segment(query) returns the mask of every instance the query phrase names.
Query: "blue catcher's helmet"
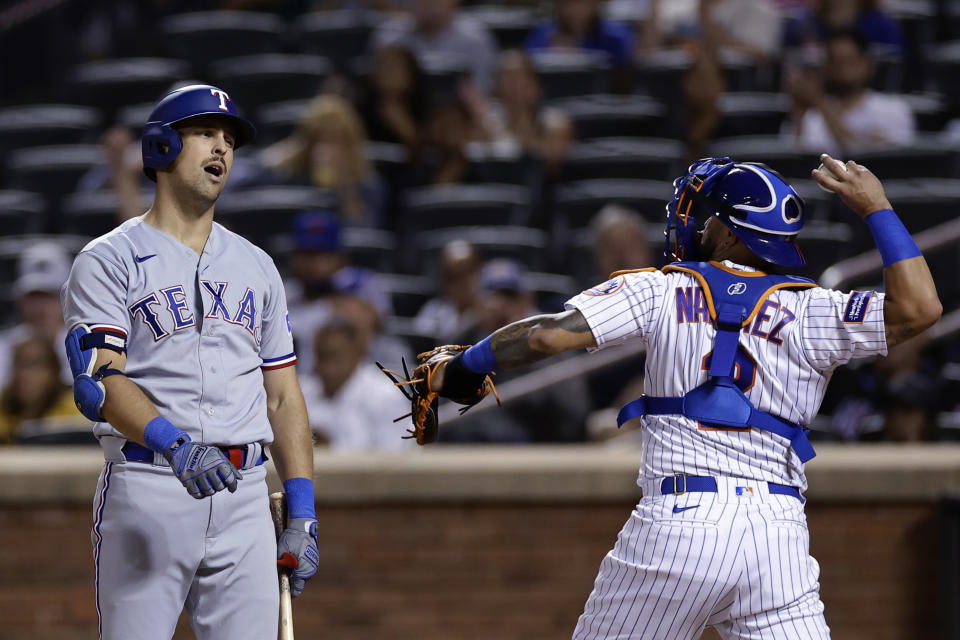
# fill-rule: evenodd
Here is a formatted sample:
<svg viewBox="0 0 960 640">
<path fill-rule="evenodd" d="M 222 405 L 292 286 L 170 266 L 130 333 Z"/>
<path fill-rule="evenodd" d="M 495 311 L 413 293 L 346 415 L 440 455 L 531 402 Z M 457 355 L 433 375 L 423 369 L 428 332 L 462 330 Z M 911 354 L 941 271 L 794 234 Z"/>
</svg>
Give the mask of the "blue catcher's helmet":
<svg viewBox="0 0 960 640">
<path fill-rule="evenodd" d="M 687 174 L 674 181 L 674 198 L 667 206 L 667 218 L 665 256 L 667 261 L 697 259 L 698 236 L 696 227 L 695 214 L 699 205 L 706 209 L 709 215 L 715 215 L 736 234 L 752 253 L 763 260 L 780 266 L 796 267 L 805 265 L 805 258 L 794 240 L 804 225 L 805 205 L 797 192 L 775 172 L 760 163 L 737 163 L 728 157 L 703 159 L 691 164 Z"/>
<path fill-rule="evenodd" d="M 193 117 L 204 115 L 221 116 L 229 119 L 235 127 L 237 135 L 233 148 L 238 148 L 255 138 L 256 129 L 248 120 L 240 116 L 234 103 L 225 91 L 209 85 L 189 85 L 168 93 L 153 109 L 143 129 L 141 144 L 144 172 L 151 180 L 156 181 L 156 170 L 169 167 L 182 149 L 182 142 L 179 133 L 174 129 L 173 125 Z"/>
</svg>

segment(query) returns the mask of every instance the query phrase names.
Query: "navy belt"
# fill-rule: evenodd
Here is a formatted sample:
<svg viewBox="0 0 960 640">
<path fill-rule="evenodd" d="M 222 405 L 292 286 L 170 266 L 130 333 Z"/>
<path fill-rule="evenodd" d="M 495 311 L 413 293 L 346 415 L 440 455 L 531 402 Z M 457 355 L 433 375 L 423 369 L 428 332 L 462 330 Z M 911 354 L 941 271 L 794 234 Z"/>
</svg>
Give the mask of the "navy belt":
<svg viewBox="0 0 960 640">
<path fill-rule="evenodd" d="M 247 460 L 248 452 L 252 447 L 246 445 L 237 447 L 218 447 L 238 470 L 263 464 L 268 459 L 262 447 L 256 447 L 260 452 L 259 458 L 253 464 L 249 465 Z M 154 464 L 158 456 L 151 450 L 133 441 L 126 441 L 121 450 L 126 460 L 137 462 Z M 161 458 L 166 465 L 166 460 Z"/>
<path fill-rule="evenodd" d="M 718 492 L 718 485 L 716 479 L 712 477 L 688 476 L 683 473 L 676 476 L 664 478 L 660 484 L 661 493 L 665 495 L 674 494 L 682 494 L 688 492 Z M 788 495 L 805 503 L 799 489 L 791 486 L 767 482 L 769 494 Z"/>
</svg>

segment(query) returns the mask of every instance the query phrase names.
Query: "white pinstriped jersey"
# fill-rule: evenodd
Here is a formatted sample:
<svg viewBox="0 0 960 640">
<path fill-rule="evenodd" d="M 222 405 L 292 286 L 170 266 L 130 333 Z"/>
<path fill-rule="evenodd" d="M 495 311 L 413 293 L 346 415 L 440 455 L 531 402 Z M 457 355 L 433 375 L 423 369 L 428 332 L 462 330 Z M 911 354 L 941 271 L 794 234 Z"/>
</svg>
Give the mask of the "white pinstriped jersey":
<svg viewBox="0 0 960 640">
<path fill-rule="evenodd" d="M 837 291 L 813 288 L 797 290 L 782 289 L 773 292 L 749 326 L 741 331 L 740 345 L 745 354 L 738 356 L 738 384 L 757 409 L 805 426 L 817 413 L 833 370 L 853 358 L 887 354 L 882 293 Z M 652 396 L 681 396 L 708 380 L 704 359 L 712 350 L 716 334 L 698 280 L 683 272 L 644 271 L 620 275 L 567 301 L 566 307 L 578 309 L 585 317 L 600 349 L 634 338 L 646 342 L 645 394 Z M 641 482 L 678 474 L 726 476 L 762 480 L 806 489 L 802 464 L 785 439 L 763 430 L 708 429 L 681 415 L 643 416 Z M 726 261 L 724 267 L 745 271 L 755 270 Z"/>
</svg>

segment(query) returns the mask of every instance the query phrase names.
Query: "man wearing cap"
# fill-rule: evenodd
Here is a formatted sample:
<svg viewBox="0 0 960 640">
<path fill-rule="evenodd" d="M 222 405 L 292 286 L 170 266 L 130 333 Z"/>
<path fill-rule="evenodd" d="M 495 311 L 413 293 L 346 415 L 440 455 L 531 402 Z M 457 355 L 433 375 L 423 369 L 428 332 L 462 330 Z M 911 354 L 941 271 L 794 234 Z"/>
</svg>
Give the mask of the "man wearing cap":
<svg viewBox="0 0 960 640">
<path fill-rule="evenodd" d="M 34 244 L 26 248 L 21 255 L 18 265 L 18 276 L 13 287 L 20 323 L 0 333 L 0 379 L 5 384 L 10 375 L 13 345 L 31 338 L 38 338 L 56 345 L 62 344 L 66 333 L 63 323 L 63 312 L 58 293 L 69 275 L 70 259 L 68 252 L 59 244 L 45 241 Z M 68 385 L 73 380 L 65 353 L 57 347 L 57 351 L 61 364 L 61 376 Z"/>
</svg>

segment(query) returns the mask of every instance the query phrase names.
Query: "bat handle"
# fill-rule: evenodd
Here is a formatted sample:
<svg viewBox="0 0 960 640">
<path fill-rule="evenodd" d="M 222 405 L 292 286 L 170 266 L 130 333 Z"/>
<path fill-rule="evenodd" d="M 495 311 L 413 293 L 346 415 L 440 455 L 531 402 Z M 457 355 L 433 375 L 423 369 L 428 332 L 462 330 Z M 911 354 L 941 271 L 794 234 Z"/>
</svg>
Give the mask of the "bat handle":
<svg viewBox="0 0 960 640">
<path fill-rule="evenodd" d="M 280 598 L 278 640 L 294 640 L 292 609 L 292 596 L 290 584 L 290 573 L 288 569 L 278 565 L 279 594 Z M 287 517 L 287 509 L 285 496 L 281 491 L 269 495 L 270 512 L 274 525 L 276 535 L 278 539 L 286 527 Z"/>
</svg>

